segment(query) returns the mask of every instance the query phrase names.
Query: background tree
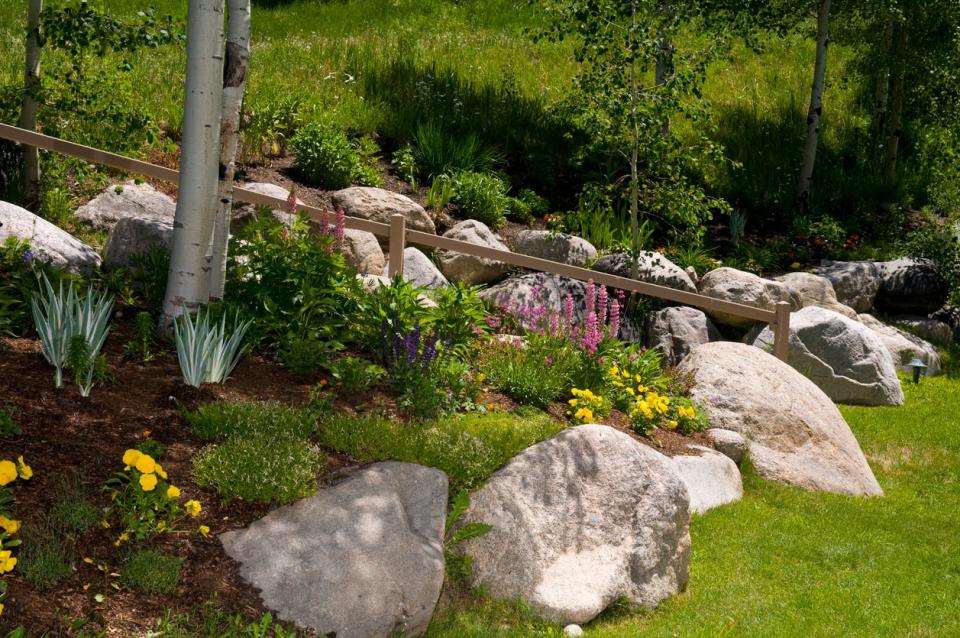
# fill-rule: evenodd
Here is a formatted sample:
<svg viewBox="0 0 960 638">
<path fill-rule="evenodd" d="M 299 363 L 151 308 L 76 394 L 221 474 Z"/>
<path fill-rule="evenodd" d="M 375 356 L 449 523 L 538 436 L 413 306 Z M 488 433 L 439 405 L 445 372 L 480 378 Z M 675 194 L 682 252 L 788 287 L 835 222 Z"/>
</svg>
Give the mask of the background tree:
<svg viewBox="0 0 960 638">
<path fill-rule="evenodd" d="M 28 0 L 24 85 L 19 125 L 23 129 L 36 130 L 39 107 L 40 75 L 41 23 L 42 0 Z M 28 207 L 34 211 L 38 210 L 40 203 L 40 169 L 39 152 L 36 146 L 23 145 L 23 167 L 22 176 L 24 197 Z"/>
<path fill-rule="evenodd" d="M 807 129 L 802 162 L 797 188 L 797 201 L 801 209 L 805 210 L 808 208 L 820 130 L 820 126 L 823 110 L 823 99 L 825 88 L 831 0 L 819 0 L 817 19 L 816 54 L 811 92 L 810 104 L 807 117 Z"/>
</svg>

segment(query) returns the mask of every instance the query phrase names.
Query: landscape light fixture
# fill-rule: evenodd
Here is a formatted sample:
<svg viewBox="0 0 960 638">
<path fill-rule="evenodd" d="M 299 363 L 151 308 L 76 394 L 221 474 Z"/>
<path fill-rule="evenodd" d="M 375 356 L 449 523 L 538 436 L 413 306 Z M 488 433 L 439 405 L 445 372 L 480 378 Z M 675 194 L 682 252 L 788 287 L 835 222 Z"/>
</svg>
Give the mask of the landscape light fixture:
<svg viewBox="0 0 960 638">
<path fill-rule="evenodd" d="M 912 368 L 913 374 L 913 382 L 918 385 L 920 377 L 923 372 L 928 366 L 920 359 L 915 357 L 908 365 Z"/>
</svg>

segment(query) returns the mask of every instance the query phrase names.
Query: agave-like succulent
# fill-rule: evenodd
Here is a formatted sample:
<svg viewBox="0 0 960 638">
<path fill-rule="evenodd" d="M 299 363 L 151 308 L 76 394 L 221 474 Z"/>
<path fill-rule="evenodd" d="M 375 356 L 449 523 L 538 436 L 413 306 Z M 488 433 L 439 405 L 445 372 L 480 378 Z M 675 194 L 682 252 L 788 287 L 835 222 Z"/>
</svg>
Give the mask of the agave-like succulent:
<svg viewBox="0 0 960 638">
<path fill-rule="evenodd" d="M 234 318 L 232 329 L 228 335 L 226 314 L 222 317 L 219 323 L 211 321 L 209 310 L 202 309 L 194 316 L 188 313 L 183 315 L 174 322 L 174 334 L 179 363 L 185 383 L 198 388 L 203 383 L 223 383 L 236 366 L 245 349 L 243 339 L 252 321 L 240 321 L 239 312 Z"/>
</svg>

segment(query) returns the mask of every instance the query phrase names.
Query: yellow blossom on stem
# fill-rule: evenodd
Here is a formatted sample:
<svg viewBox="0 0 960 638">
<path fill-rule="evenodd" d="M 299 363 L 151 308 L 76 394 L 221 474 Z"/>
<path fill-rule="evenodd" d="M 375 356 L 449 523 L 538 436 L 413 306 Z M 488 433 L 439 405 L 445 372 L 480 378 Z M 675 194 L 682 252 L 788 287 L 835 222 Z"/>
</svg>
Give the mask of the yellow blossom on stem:
<svg viewBox="0 0 960 638">
<path fill-rule="evenodd" d="M 199 515 L 202 509 L 201 505 L 198 501 L 194 500 L 188 500 L 184 505 L 185 510 L 186 510 L 190 516 L 195 517 Z"/>
<path fill-rule="evenodd" d="M 12 461 L 6 460 L 2 460 L 0 463 L 0 486 L 4 486 L 17 479 L 18 474 L 16 465 Z"/>
<path fill-rule="evenodd" d="M 134 466 L 142 455 L 141 451 L 134 449 L 127 449 L 124 453 L 122 460 L 127 468 Z"/>
<path fill-rule="evenodd" d="M 203 536 L 205 537 L 209 536 L 210 530 L 209 526 L 204 525 L 200 525 L 198 528 L 199 533 Z"/>
<path fill-rule="evenodd" d="M 171 485 L 167 489 L 166 494 L 168 498 L 174 499 L 179 497 L 181 493 L 179 488 Z"/>
<path fill-rule="evenodd" d="M 11 556 L 12 552 L 9 550 L 2 550 L 0 553 L 0 574 L 6 573 L 12 571 L 17 563 L 17 558 Z"/>
<path fill-rule="evenodd" d="M 134 465 L 137 470 L 145 474 L 149 474 L 153 473 L 156 467 L 156 463 L 152 457 L 144 454 L 138 458 Z"/>
<path fill-rule="evenodd" d="M 11 535 L 16 533 L 19 529 L 21 525 L 21 521 L 17 520 L 10 519 L 4 516 L 0 516 L 0 526 L 6 533 Z"/>
<path fill-rule="evenodd" d="M 156 487 L 158 479 L 155 475 L 151 474 L 144 474 L 139 478 L 139 483 L 143 491 L 147 492 L 152 491 Z"/>
<path fill-rule="evenodd" d="M 24 480 L 29 480 L 33 475 L 33 471 L 31 467 L 25 463 L 24 457 L 21 454 L 18 458 L 18 465 L 19 477 Z"/>
<path fill-rule="evenodd" d="M 159 463 L 155 463 L 155 473 L 163 479 L 167 479 L 168 477 L 167 473 L 165 471 Z"/>
</svg>

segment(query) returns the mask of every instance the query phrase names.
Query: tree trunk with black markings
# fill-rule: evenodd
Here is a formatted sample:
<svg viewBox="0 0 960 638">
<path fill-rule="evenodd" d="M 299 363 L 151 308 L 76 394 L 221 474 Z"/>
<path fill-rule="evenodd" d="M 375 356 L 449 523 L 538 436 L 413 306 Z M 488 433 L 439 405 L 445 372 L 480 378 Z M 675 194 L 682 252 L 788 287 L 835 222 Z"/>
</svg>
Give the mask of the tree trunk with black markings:
<svg viewBox="0 0 960 638">
<path fill-rule="evenodd" d="M 818 15 L 817 50 L 810 104 L 807 121 L 807 130 L 801 171 L 799 176 L 796 195 L 798 207 L 804 210 L 808 208 L 819 135 L 820 123 L 822 115 L 827 55 L 830 4 L 830 0 L 820 0 Z"/>
<path fill-rule="evenodd" d="M 18 127 L 32 131 L 36 130 L 37 115 L 39 110 L 38 94 L 40 87 L 40 36 L 42 0 L 29 0 L 28 9 L 25 51 L 25 65 L 24 86 Z M 23 145 L 23 162 L 22 185 L 24 197 L 28 208 L 34 212 L 38 211 L 40 204 L 40 169 L 38 147 Z"/>
<path fill-rule="evenodd" d="M 907 24 L 900 24 L 897 37 L 895 55 L 896 61 L 891 87 L 891 105 L 889 117 L 889 136 L 886 144 L 883 179 L 885 187 L 892 188 L 897 184 L 897 168 L 900 143 L 902 136 L 906 68 L 903 59 L 906 53 L 907 41 Z"/>
</svg>

